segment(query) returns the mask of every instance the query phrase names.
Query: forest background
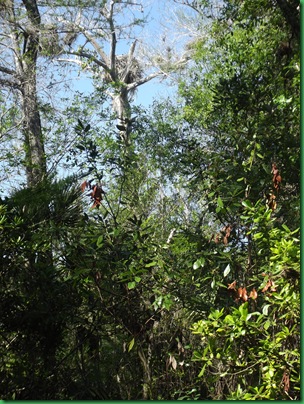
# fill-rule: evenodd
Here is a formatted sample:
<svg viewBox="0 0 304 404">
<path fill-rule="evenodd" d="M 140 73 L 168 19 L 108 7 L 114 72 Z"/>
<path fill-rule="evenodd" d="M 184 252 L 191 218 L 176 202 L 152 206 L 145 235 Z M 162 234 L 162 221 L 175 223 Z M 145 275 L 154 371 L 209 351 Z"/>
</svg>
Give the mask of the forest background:
<svg viewBox="0 0 304 404">
<path fill-rule="evenodd" d="M 300 400 L 300 128 L 300 6 L 298 0 L 169 0 L 165 2 L 130 0 L 0 0 L 0 153 L 1 175 L 0 231 L 1 266 L 0 341 L 0 398 L 7 400 L 140 400 Z M 144 93 L 155 91 L 148 106 Z M 162 16 L 156 26 L 155 16 Z"/>
</svg>

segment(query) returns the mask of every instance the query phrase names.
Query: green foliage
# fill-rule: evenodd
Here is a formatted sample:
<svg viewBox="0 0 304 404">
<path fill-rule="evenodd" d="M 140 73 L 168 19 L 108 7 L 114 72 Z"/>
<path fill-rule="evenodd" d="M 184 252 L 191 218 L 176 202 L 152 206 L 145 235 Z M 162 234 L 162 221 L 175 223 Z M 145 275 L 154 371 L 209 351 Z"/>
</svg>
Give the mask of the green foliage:
<svg viewBox="0 0 304 404">
<path fill-rule="evenodd" d="M 1 288 L 2 292 L 1 307 L 2 318 L 1 349 L 1 371 L 4 384 L 0 394 L 6 399 L 34 397 L 50 398 L 56 382 L 53 376 L 53 368 L 58 358 L 66 327 L 79 302 L 77 294 L 70 283 L 64 281 L 60 262 L 63 258 L 66 244 L 75 242 L 73 231 L 81 223 L 79 204 L 77 204 L 78 192 L 69 181 L 58 183 L 47 182 L 31 189 L 19 190 L 1 206 L 1 230 L 0 234 L 1 262 Z"/>
<path fill-rule="evenodd" d="M 202 381 L 212 399 L 293 399 L 299 397 L 299 243 L 297 238 L 299 217 L 299 122 L 299 63 L 298 54 L 299 44 L 282 10 L 272 4 L 262 1 L 257 4 L 248 0 L 241 4 L 236 2 L 225 3 L 216 18 L 210 24 L 201 41 L 197 42 L 196 64 L 188 79 L 183 81 L 179 91 L 185 99 L 184 117 L 191 127 L 200 132 L 203 139 L 196 145 L 200 153 L 188 157 L 182 168 L 193 174 L 188 184 L 189 189 L 200 195 L 210 214 L 211 231 L 201 226 L 202 231 L 211 238 L 210 244 L 204 243 L 201 254 L 192 267 L 196 270 L 202 266 L 210 277 L 213 267 L 217 269 L 211 280 L 203 279 L 201 285 L 209 285 L 214 294 L 213 306 L 193 326 L 193 331 L 202 337 L 202 347 L 193 359 L 203 362 Z M 277 188 L 271 167 L 275 162 L 284 181 Z M 286 351 L 288 356 L 287 363 L 284 358 Z"/>
<path fill-rule="evenodd" d="M 183 75 L 178 99 L 155 101 L 150 111 L 140 107 L 131 109 L 136 116 L 127 148 L 119 139 L 115 119 L 107 103 L 106 84 L 100 84 L 99 73 L 88 59 L 83 68 L 91 67 L 97 88 L 89 97 L 77 92 L 73 100 L 67 95 L 64 119 L 55 115 L 55 107 L 45 101 L 38 104 L 52 151 L 53 172 L 60 171 L 60 165 L 78 175 L 62 180 L 45 179 L 35 186 L 12 191 L 0 204 L 0 279 L 1 295 L 0 372 L 2 379 L 0 394 L 4 399 L 191 400 L 221 399 L 240 400 L 299 399 L 299 300 L 299 128 L 299 46 L 295 29 L 275 2 L 246 0 L 224 2 L 217 11 L 212 1 L 197 2 L 204 31 L 189 48 L 194 51 L 193 60 Z M 12 109 L 1 109 L 1 135 L 9 140 L 18 114 L 17 103 Z M 92 204 L 94 183 L 103 189 L 99 206 Z M 69 6 L 82 7 L 83 17 L 96 5 L 74 1 Z M 9 159 L 19 160 L 12 149 Z M 64 1 L 51 3 L 63 6 Z"/>
<path fill-rule="evenodd" d="M 220 195 L 231 196 L 235 202 L 235 197 L 242 188 L 242 181 L 254 202 L 264 193 L 268 192 L 268 183 L 267 174 L 270 170 L 271 163 L 276 162 L 284 176 L 285 189 L 281 195 L 288 200 L 288 205 L 295 202 L 293 195 L 298 194 L 299 158 L 299 74 L 298 43 L 295 39 L 289 40 L 289 28 L 285 26 L 284 18 L 277 7 L 261 2 L 261 8 L 256 8 L 255 2 L 246 1 L 244 6 L 230 3 L 223 10 L 223 19 L 215 20 L 210 29 L 210 34 L 205 36 L 197 48 L 196 65 L 191 77 L 181 85 L 181 92 L 186 99 L 185 118 L 193 125 L 199 125 L 210 140 L 206 146 L 201 147 L 201 156 L 196 163 L 198 167 L 208 166 L 208 173 L 205 187 L 210 188 L 211 175 L 213 178 L 212 185 Z M 286 54 L 279 56 L 282 49 L 286 44 Z M 290 208 L 285 205 L 285 216 Z M 206 73 L 203 68 L 207 63 L 208 67 Z M 252 7 L 256 11 L 251 14 Z"/>
<path fill-rule="evenodd" d="M 285 224 L 280 228 L 273 227 L 273 220 L 268 214 L 266 220 L 262 210 L 248 206 L 248 218 L 254 219 L 251 234 L 256 243 L 255 248 L 263 258 L 259 264 L 257 274 L 249 277 L 247 285 L 256 286 L 257 292 L 257 299 L 250 298 L 244 303 L 240 302 L 237 307 L 228 307 L 211 311 L 207 319 L 201 320 L 193 324 L 192 331 L 201 337 L 201 350 L 194 355 L 194 359 L 204 363 L 199 376 L 204 378 L 204 383 L 216 386 L 209 391 L 213 399 L 265 400 L 274 399 L 298 399 L 300 386 L 300 353 L 298 348 L 300 333 L 300 296 L 299 292 L 300 264 L 300 252 L 298 235 L 299 230 L 291 232 Z M 260 227 L 263 222 L 263 238 Z M 266 214 L 270 212 L 264 209 Z M 269 226 L 267 231 L 265 224 Z"/>
</svg>

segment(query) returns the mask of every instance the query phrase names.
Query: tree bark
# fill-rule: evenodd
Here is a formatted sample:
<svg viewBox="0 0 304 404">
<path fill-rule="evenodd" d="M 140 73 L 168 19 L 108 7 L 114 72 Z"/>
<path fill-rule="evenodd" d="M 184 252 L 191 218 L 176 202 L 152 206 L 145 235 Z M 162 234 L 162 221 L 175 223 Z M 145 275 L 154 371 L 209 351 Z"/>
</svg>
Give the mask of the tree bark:
<svg viewBox="0 0 304 404">
<path fill-rule="evenodd" d="M 138 354 L 141 361 L 143 372 L 143 387 L 142 392 L 143 396 L 142 397 L 143 400 L 150 400 L 152 399 L 151 395 L 151 372 L 150 368 L 151 354 L 151 344 L 149 343 L 148 342 L 147 355 L 145 353 L 142 347 L 138 347 Z"/>
<path fill-rule="evenodd" d="M 22 93 L 21 97 L 23 114 L 23 126 L 22 131 L 23 131 L 25 151 L 26 155 L 25 164 L 28 186 L 33 186 L 40 182 L 46 175 L 46 161 L 40 116 L 38 106 L 37 97 L 36 76 L 35 78 L 36 63 L 25 63 L 25 72 L 22 85 Z"/>
<path fill-rule="evenodd" d="M 126 147 L 129 145 L 129 139 L 132 127 L 131 112 L 131 108 L 130 103 L 128 97 L 128 93 L 127 89 L 121 89 L 118 94 L 113 96 L 113 109 L 116 115 L 117 121 L 117 129 L 119 130 L 119 134 L 122 141 Z"/>
<path fill-rule="evenodd" d="M 36 81 L 37 67 L 37 60 L 39 48 L 39 33 L 41 20 L 36 0 L 22 0 L 26 9 L 28 18 L 30 22 L 26 35 L 28 37 L 24 39 L 24 51 L 21 62 L 23 71 L 22 78 L 22 107 L 24 116 L 23 127 L 23 132 L 25 145 L 26 159 L 26 167 L 27 181 L 29 186 L 37 185 L 46 175 L 46 161 L 40 116 L 37 98 L 37 85 Z"/>
<path fill-rule="evenodd" d="M 25 8 L 26 18 L 22 22 L 16 14 L 17 7 L 23 7 L 19 4 L 15 4 L 13 0 L 6 0 L 2 10 L 2 16 L 6 21 L 7 25 L 10 29 L 10 37 L 11 43 L 6 49 L 12 49 L 15 63 L 15 69 L 9 69 L 4 65 L 0 67 L 0 71 L 4 76 L 0 81 L 2 85 L 18 90 L 21 103 L 22 121 L 22 131 L 25 154 L 25 159 L 23 163 L 25 167 L 27 182 L 28 187 L 34 186 L 42 180 L 46 175 L 47 170 L 43 136 L 37 94 L 37 61 L 39 50 L 39 46 L 40 16 L 36 0 L 21 0 Z M 24 11 L 18 14 L 24 14 Z"/>
</svg>

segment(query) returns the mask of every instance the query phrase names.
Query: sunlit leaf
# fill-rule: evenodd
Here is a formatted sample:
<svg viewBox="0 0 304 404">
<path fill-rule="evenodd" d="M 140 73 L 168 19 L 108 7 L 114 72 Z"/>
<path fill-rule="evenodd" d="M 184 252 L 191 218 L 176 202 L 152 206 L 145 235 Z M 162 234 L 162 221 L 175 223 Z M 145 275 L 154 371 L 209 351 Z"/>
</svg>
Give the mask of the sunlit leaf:
<svg viewBox="0 0 304 404">
<path fill-rule="evenodd" d="M 230 264 L 228 264 L 225 269 L 223 275 L 225 277 L 229 274 L 231 269 Z"/>
</svg>

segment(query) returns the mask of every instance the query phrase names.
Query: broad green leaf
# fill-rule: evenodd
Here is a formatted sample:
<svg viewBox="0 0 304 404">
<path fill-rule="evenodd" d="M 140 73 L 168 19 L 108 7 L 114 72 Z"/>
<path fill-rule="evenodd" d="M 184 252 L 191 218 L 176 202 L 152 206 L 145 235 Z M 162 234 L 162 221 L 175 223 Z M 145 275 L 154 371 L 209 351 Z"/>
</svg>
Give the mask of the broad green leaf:
<svg viewBox="0 0 304 404">
<path fill-rule="evenodd" d="M 157 265 L 157 262 L 155 261 L 153 261 L 145 265 L 146 268 L 149 268 Z"/>
<path fill-rule="evenodd" d="M 252 209 L 253 208 L 251 202 L 248 200 L 244 200 L 243 202 L 242 200 L 242 205 L 249 209 Z"/>
<path fill-rule="evenodd" d="M 173 302 L 170 296 L 171 295 L 166 295 L 168 296 L 164 296 L 163 302 L 163 306 L 166 310 L 170 310 L 171 306 L 172 306 Z"/>
<path fill-rule="evenodd" d="M 128 351 L 129 353 L 132 349 L 134 345 L 135 341 L 134 337 L 129 343 L 128 346 Z"/>
<path fill-rule="evenodd" d="M 233 325 L 235 322 L 234 317 L 231 315 L 229 314 L 225 317 L 224 322 L 230 325 Z"/>
<path fill-rule="evenodd" d="M 238 308 L 240 309 L 238 309 L 241 314 L 242 318 L 246 321 L 248 313 L 248 302 L 244 303 Z"/>
<path fill-rule="evenodd" d="M 283 229 L 287 232 L 290 233 L 290 229 L 288 228 L 289 227 L 284 224 L 282 224 Z"/>
<path fill-rule="evenodd" d="M 217 200 L 217 204 L 219 208 L 223 208 L 224 206 L 223 202 L 220 196 L 219 196 Z"/>
<path fill-rule="evenodd" d="M 203 257 L 200 258 L 194 262 L 193 266 L 193 270 L 194 268 L 195 270 L 199 268 L 204 266 L 205 262 L 205 258 Z"/>
<path fill-rule="evenodd" d="M 260 315 L 262 313 L 258 312 L 251 312 L 253 313 L 249 313 L 247 316 L 246 321 L 248 321 L 252 316 L 256 315 Z"/>
<path fill-rule="evenodd" d="M 199 378 L 203 376 L 204 375 L 207 364 L 208 363 L 204 364 L 203 368 L 201 370 L 198 376 Z"/>
<path fill-rule="evenodd" d="M 88 132 L 90 130 L 91 126 L 89 123 L 84 129 L 84 132 Z"/>
</svg>

